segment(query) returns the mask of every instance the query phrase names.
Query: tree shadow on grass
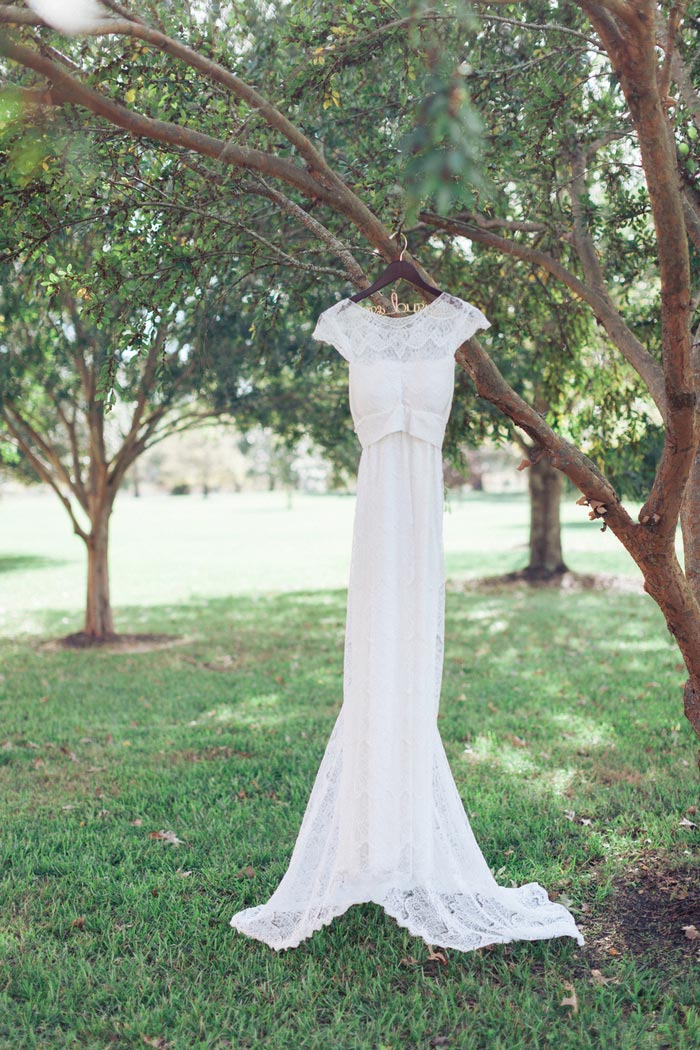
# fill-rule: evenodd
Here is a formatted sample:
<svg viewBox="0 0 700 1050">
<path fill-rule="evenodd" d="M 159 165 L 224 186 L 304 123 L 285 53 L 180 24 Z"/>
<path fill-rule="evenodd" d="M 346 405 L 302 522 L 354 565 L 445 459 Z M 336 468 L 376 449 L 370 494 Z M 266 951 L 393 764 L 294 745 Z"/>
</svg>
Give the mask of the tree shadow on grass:
<svg viewBox="0 0 700 1050">
<path fill-rule="evenodd" d="M 660 950 L 667 967 L 695 964 L 694 947 L 683 928 L 693 925 L 698 902 L 696 875 L 683 865 L 684 827 L 664 849 L 669 812 L 675 825 L 687 802 L 679 763 L 682 740 L 661 735 L 668 720 L 681 720 L 676 710 L 667 716 L 666 677 L 678 659 L 665 637 L 662 618 L 649 598 L 626 593 L 602 595 L 595 585 L 573 590 L 480 586 L 448 589 L 445 660 L 439 726 L 462 799 L 482 848 L 503 883 L 538 877 L 556 899 L 562 891 L 586 907 L 586 958 L 601 969 L 614 953 Z M 125 733 L 146 716 L 153 751 L 138 755 L 138 797 L 149 791 L 214 792 L 244 808 L 245 829 L 269 828 L 242 848 L 260 866 L 282 833 L 289 853 L 341 700 L 347 590 L 265 592 L 212 599 L 194 596 L 182 604 L 118 608 L 116 617 L 125 630 L 168 631 L 187 636 L 185 645 L 132 657 L 98 652 L 61 652 L 42 657 L 41 673 L 51 679 L 53 710 L 64 704 L 65 725 L 73 725 L 76 698 L 87 696 L 98 709 L 119 712 Z M 41 622 L 49 632 L 65 629 L 64 613 L 45 613 Z M 17 755 L 22 755 L 24 725 L 17 728 Z M 600 901 L 598 888 L 608 882 L 613 890 Z M 144 767 L 152 778 L 149 789 L 140 780 Z M 68 758 L 67 784 L 77 780 Z M 20 652 L 18 667 L 25 672 L 26 652 Z M 511 950 L 530 953 L 526 945 Z"/>
<path fill-rule="evenodd" d="M 67 559 L 58 559 L 47 557 L 42 555 L 20 554 L 10 554 L 6 555 L 0 555 L 0 574 L 20 571 L 53 568 L 63 566 L 69 563 Z"/>
</svg>

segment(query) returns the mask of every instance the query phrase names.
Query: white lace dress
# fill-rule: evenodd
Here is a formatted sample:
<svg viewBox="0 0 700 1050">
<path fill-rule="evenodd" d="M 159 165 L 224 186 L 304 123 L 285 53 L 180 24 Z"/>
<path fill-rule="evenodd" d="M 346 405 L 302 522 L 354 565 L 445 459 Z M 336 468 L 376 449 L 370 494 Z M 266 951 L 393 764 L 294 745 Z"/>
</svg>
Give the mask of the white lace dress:
<svg viewBox="0 0 700 1050">
<path fill-rule="evenodd" d="M 310 795 L 286 873 L 267 902 L 240 910 L 230 921 L 233 928 L 278 950 L 294 947 L 355 903 L 375 901 L 402 926 L 429 944 L 467 951 L 492 943 L 569 936 L 585 943 L 571 914 L 534 881 L 515 888 L 498 886 L 476 841 L 450 769 L 437 724 L 443 664 L 444 613 L 443 482 L 441 448 L 453 398 L 456 348 L 489 322 L 477 308 L 445 292 L 421 312 L 395 318 L 376 314 L 345 298 L 320 315 L 313 337 L 333 345 L 349 363 L 349 404 L 362 450 L 358 471 L 345 635 L 343 699 Z"/>
</svg>

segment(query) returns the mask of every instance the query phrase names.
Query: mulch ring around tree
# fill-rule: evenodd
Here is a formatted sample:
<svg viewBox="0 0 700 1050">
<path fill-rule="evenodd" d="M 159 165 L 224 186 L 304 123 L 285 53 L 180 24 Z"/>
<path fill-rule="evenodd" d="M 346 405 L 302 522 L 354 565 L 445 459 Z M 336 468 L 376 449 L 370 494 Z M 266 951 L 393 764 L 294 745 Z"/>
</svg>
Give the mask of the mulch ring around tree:
<svg viewBox="0 0 700 1050">
<path fill-rule="evenodd" d="M 518 570 L 511 573 L 449 581 L 448 585 L 451 590 L 486 592 L 510 586 L 525 586 L 570 592 L 587 591 L 611 591 L 644 594 L 643 580 L 639 577 L 610 573 L 581 573 L 568 571 L 547 576 L 530 576 L 526 570 Z"/>
<path fill-rule="evenodd" d="M 193 640 L 191 637 L 153 633 L 108 635 L 103 638 L 96 638 L 84 632 L 76 632 L 65 637 L 41 643 L 38 647 L 44 651 L 75 650 L 95 650 L 126 653 L 149 652 L 185 644 Z"/>
<path fill-rule="evenodd" d="M 612 894 L 597 907 L 596 929 L 586 946 L 587 961 L 597 964 L 616 956 L 631 955 L 653 963 L 660 972 L 689 964 L 694 969 L 700 961 L 700 867 L 690 864 L 666 868 L 663 856 L 652 853 L 642 856 L 624 872 L 612 879 Z"/>
</svg>

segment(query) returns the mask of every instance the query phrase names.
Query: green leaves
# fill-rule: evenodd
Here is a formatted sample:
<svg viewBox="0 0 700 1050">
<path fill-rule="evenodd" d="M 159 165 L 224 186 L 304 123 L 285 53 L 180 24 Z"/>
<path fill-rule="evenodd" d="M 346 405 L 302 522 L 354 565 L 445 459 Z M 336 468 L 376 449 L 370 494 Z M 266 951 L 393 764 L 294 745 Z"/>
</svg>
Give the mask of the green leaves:
<svg viewBox="0 0 700 1050">
<path fill-rule="evenodd" d="M 446 214 L 455 206 L 471 207 L 474 203 L 474 188 L 486 188 L 479 163 L 483 125 L 470 100 L 465 81 L 466 65 L 462 63 L 446 82 L 437 74 L 430 78 L 431 93 L 418 105 L 415 125 L 403 138 L 400 148 L 405 160 L 402 174 L 405 194 L 406 222 L 413 225 L 420 208 L 427 205 L 440 214 Z"/>
</svg>

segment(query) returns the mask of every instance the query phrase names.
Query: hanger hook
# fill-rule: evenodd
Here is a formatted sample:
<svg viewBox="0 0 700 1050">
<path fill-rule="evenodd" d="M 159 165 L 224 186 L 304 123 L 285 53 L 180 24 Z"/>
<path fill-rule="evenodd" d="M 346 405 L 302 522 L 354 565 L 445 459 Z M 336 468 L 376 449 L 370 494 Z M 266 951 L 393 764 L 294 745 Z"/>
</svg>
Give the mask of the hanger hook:
<svg viewBox="0 0 700 1050">
<path fill-rule="evenodd" d="M 399 261 L 403 260 L 404 253 L 407 247 L 407 239 L 402 230 L 401 232 L 401 236 L 403 239 L 404 244 L 399 257 Z"/>
</svg>

